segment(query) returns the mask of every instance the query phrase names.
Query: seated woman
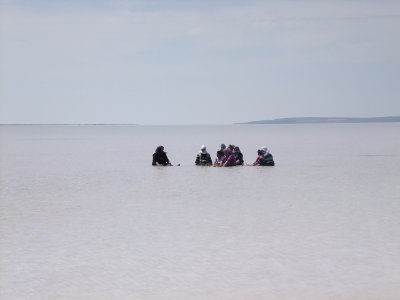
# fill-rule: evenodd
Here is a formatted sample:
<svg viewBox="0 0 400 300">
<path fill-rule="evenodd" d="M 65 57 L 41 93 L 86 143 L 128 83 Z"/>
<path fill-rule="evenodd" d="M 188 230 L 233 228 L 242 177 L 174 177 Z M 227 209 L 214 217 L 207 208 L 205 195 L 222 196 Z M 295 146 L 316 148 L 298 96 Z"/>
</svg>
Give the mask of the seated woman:
<svg viewBox="0 0 400 300">
<path fill-rule="evenodd" d="M 158 146 L 156 149 L 154 155 L 153 153 L 153 158 L 152 165 L 155 166 L 172 166 L 167 156 L 166 152 L 164 152 L 164 147 L 162 146 Z"/>
<path fill-rule="evenodd" d="M 235 146 L 233 151 L 233 155 L 235 156 L 236 161 L 236 165 L 243 165 L 244 163 L 243 158 L 243 154 L 241 152 L 239 147 L 237 146 Z"/>
<path fill-rule="evenodd" d="M 222 167 L 228 167 L 235 166 L 236 164 L 236 158 L 233 154 L 229 148 L 228 148 L 223 152 L 225 153 L 224 158 L 222 162 Z"/>
<path fill-rule="evenodd" d="M 217 158 L 216 158 L 214 163 L 214 167 L 218 167 L 222 166 L 223 158 L 224 160 L 224 155 L 223 151 L 218 151 L 217 154 Z"/>
<path fill-rule="evenodd" d="M 211 166 L 212 164 L 212 160 L 210 154 L 207 152 L 206 147 L 207 146 L 203 145 L 202 144 L 200 152 L 197 154 L 195 162 L 196 165 L 207 166 Z"/>
<path fill-rule="evenodd" d="M 275 165 L 272 154 L 269 152 L 268 148 L 264 146 L 265 147 L 260 148 L 257 152 L 258 155 L 256 161 L 252 164 L 248 164 L 251 166 L 273 166 Z"/>
<path fill-rule="evenodd" d="M 224 152 L 226 148 L 225 144 L 221 144 L 221 146 L 220 150 L 217 151 L 216 155 L 217 157 L 214 163 L 214 167 L 218 167 L 222 166 L 222 162 L 224 157 Z"/>
</svg>

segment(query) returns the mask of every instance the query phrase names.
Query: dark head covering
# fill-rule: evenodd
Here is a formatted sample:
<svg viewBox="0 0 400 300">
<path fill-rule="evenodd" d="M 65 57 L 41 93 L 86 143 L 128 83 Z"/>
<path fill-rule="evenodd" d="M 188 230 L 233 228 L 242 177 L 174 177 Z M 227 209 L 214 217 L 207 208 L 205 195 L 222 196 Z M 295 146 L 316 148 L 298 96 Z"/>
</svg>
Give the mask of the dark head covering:
<svg viewBox="0 0 400 300">
<path fill-rule="evenodd" d="M 164 151 L 164 147 L 160 145 L 160 146 L 157 147 L 155 151 L 157 153 L 162 153 Z"/>
</svg>

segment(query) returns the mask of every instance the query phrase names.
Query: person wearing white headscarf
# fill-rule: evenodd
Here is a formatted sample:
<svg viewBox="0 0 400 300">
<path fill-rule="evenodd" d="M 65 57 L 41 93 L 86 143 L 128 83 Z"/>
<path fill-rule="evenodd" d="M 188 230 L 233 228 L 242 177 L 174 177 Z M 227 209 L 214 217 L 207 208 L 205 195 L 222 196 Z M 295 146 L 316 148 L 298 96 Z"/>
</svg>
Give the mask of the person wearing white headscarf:
<svg viewBox="0 0 400 300">
<path fill-rule="evenodd" d="M 267 146 L 264 146 L 259 149 L 258 148 L 257 154 L 258 154 L 257 158 L 255 162 L 251 164 L 248 165 L 253 166 L 274 166 L 275 164 L 273 157 L 269 150 Z"/>
<path fill-rule="evenodd" d="M 259 149 L 262 151 L 264 152 L 262 153 L 268 154 L 266 153 L 270 153 L 268 147 L 266 146 L 264 146 Z"/>
<path fill-rule="evenodd" d="M 199 152 L 196 157 L 195 164 L 198 165 L 207 166 L 211 166 L 212 164 L 212 160 L 210 154 L 207 152 L 206 147 L 205 145 L 202 145 Z"/>
</svg>

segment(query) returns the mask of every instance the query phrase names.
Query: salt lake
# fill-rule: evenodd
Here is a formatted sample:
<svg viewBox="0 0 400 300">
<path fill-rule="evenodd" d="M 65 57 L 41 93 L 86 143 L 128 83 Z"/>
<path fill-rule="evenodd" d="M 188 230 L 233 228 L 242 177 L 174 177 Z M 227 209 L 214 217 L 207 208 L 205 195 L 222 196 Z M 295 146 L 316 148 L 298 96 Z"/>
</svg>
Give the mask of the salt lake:
<svg viewBox="0 0 400 300">
<path fill-rule="evenodd" d="M 375 123 L 368 124 L 237 125 L 207 126 L 0 126 L 0 299 L 177 299 L 400 299 L 400 123 Z M 214 159 L 220 143 L 240 145 L 246 164 L 255 161 L 258 148 L 265 145 L 270 148 L 276 163 L 275 167 L 244 167 L 219 168 L 194 166 L 195 155 L 204 143 Z M 157 145 L 164 145 L 171 161 L 181 167 L 151 167 L 151 157 Z"/>
</svg>

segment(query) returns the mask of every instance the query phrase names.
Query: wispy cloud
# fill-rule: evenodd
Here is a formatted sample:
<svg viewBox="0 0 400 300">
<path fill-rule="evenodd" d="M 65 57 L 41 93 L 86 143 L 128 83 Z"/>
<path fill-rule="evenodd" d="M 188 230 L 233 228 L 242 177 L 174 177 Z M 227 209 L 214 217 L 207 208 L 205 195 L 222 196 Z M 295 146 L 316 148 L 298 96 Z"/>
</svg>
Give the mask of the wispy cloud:
<svg viewBox="0 0 400 300">
<path fill-rule="evenodd" d="M 109 80 L 125 82 L 126 78 L 135 78 L 144 84 L 151 82 L 155 85 L 165 83 L 165 78 L 184 77 L 188 86 L 196 84 L 196 80 L 207 78 L 229 78 L 238 70 L 252 74 L 261 74 L 271 66 L 277 70 L 298 65 L 329 64 L 398 64 L 400 60 L 400 2 L 396 1 L 236 1 L 136 1 L 81 1 L 77 2 L 55 1 L 3 1 L 1 2 L 0 57 L 1 62 L 0 73 L 3 77 L 3 87 L 10 96 L 17 93 L 9 87 L 23 79 L 30 80 L 61 78 L 68 82 L 84 79 L 88 82 L 98 80 Z M 190 82 L 192 74 L 201 74 Z"/>
<path fill-rule="evenodd" d="M 3 15 L 3 41 L 6 47 L 21 47 L 27 44 L 38 51 L 59 49 L 74 55 L 83 55 L 94 51 L 102 53 L 102 49 L 119 54 L 154 50 L 167 44 L 172 40 L 183 39 L 197 51 L 228 51 L 237 49 L 260 48 L 267 51 L 264 58 L 268 59 L 268 49 L 279 51 L 281 55 L 305 52 L 303 56 L 308 57 L 306 50 L 315 51 L 328 54 L 324 59 L 333 59 L 331 50 L 338 49 L 340 59 L 344 59 L 341 49 L 349 50 L 347 59 L 398 59 L 398 55 L 386 49 L 399 49 L 400 39 L 397 34 L 400 27 L 400 3 L 388 1 L 377 2 L 343 1 L 335 2 L 321 1 L 281 1 L 251 2 L 239 5 L 215 8 L 207 11 L 163 9 L 141 10 L 135 11 L 138 2 L 120 2 L 113 3 L 114 9 L 110 11 L 85 9 L 81 12 L 77 11 L 34 12 L 17 6 L 7 10 Z M 372 47 L 371 52 L 366 49 Z M 383 52 L 377 53 L 380 48 Z"/>
</svg>

